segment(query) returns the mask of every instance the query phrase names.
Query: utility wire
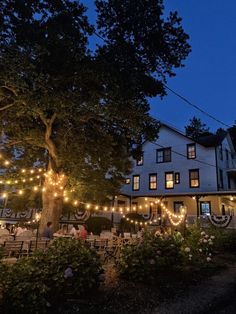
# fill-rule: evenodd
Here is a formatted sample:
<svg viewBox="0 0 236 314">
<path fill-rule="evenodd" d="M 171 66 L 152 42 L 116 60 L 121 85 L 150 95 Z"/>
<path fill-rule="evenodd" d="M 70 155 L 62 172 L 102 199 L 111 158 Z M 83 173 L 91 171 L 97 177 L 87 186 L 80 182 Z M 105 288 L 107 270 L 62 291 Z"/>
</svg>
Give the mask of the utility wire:
<svg viewBox="0 0 236 314">
<path fill-rule="evenodd" d="M 189 105 L 193 107 L 205 115 L 219 123 L 224 126 L 228 128 L 232 127 L 231 126 L 221 121 L 210 114 L 204 110 L 202 109 L 198 106 L 189 101 L 189 100 L 172 89 L 167 86 L 168 85 L 163 84 L 165 88 L 172 92 L 175 95 L 181 99 Z"/>
<path fill-rule="evenodd" d="M 163 84 L 163 86 L 175 95 L 194 108 L 199 111 L 203 114 L 207 116 L 220 124 L 228 128 L 232 127 L 231 126 L 214 117 L 214 116 L 210 114 L 206 111 L 202 109 L 198 106 L 189 101 L 187 98 L 181 95 L 169 87 L 165 84 Z M 108 40 L 107 40 L 101 36 L 101 35 L 96 32 L 94 32 L 94 35 L 98 37 L 100 39 L 106 43 L 108 43 Z"/>
<path fill-rule="evenodd" d="M 203 161 L 195 158 L 196 159 L 190 159 L 197 162 L 198 162 L 202 164 L 216 168 L 217 168 L 217 166 Z M 171 151 L 176 154 L 185 158 L 187 158 L 187 155 L 181 153 L 174 150 L 173 151 L 171 147 Z M 167 148 L 165 146 L 158 144 L 154 142 L 150 142 L 156 146 L 163 148 Z M 225 170 L 229 168 L 223 168 Z"/>
</svg>

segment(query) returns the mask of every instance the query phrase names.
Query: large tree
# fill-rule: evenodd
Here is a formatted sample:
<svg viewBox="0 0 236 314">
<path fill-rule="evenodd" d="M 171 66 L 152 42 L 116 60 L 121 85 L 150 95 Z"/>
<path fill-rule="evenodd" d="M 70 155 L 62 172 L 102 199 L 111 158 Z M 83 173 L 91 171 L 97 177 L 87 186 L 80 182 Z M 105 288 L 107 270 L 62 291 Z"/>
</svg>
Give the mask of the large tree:
<svg viewBox="0 0 236 314">
<path fill-rule="evenodd" d="M 209 127 L 205 126 L 207 125 L 201 121 L 201 119 L 194 116 L 191 120 L 190 118 L 189 124 L 186 126 L 185 127 L 185 131 L 186 135 L 194 140 L 198 140 L 201 136 L 212 134 L 209 131 Z"/>
<path fill-rule="evenodd" d="M 149 115 L 149 105 L 146 97 L 165 96 L 164 84 L 167 77 L 175 75 L 173 69 L 183 66 L 182 62 L 190 52 L 187 35 L 182 28 L 181 21 L 176 12 L 170 14 L 164 19 L 163 14 L 164 8 L 162 0 L 122 0 L 96 1 L 97 13 L 97 28 L 89 24 L 85 7 L 79 1 L 69 0 L 3 0 L 0 4 L 0 111 L 3 139 L 2 149 L 14 159 L 14 172 L 22 166 L 44 165 L 48 171 L 43 182 L 45 190 L 43 197 L 42 226 L 52 220 L 56 229 L 62 209 L 64 191 L 69 190 L 81 201 L 103 200 L 117 193 L 124 177 L 131 169 L 130 157 L 144 140 L 152 140 L 157 137 L 159 123 Z M 89 40 L 93 40 L 97 36 L 101 38 L 94 51 L 89 50 Z"/>
</svg>

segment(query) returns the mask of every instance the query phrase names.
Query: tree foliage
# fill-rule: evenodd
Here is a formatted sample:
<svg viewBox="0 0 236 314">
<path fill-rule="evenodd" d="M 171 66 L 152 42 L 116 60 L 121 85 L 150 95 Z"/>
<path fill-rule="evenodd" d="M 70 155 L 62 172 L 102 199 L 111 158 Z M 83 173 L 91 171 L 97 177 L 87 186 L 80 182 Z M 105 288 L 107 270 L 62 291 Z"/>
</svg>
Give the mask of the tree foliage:
<svg viewBox="0 0 236 314">
<path fill-rule="evenodd" d="M 96 1 L 97 13 L 97 28 L 89 23 L 85 7 L 80 1 L 70 0 L 29 0 L 21 1 L 3 0 L 0 5 L 0 117 L 3 131 L 5 135 L 1 147 L 5 153 L 15 157 L 15 170 L 22 165 L 31 166 L 35 162 L 48 166 L 49 163 L 55 173 L 64 172 L 68 178 L 67 186 L 72 186 L 81 200 L 98 200 L 117 193 L 124 177 L 131 169 L 130 157 L 138 145 L 144 140 L 153 140 L 157 135 L 159 123 L 149 115 L 149 104 L 146 97 L 165 96 L 164 84 L 166 77 L 175 75 L 174 69 L 183 66 L 182 62 L 190 52 L 187 35 L 182 28 L 181 21 L 176 12 L 170 13 L 165 20 L 163 14 L 164 8 L 162 0 L 148 0 Z M 93 52 L 89 48 L 89 40 L 99 34 L 103 39 Z"/>
<path fill-rule="evenodd" d="M 200 136 L 206 135 L 210 135 L 209 128 L 205 126 L 207 125 L 201 121 L 201 119 L 194 116 L 190 121 L 189 126 L 188 124 L 185 128 L 186 137 L 187 136 L 193 139 L 194 140 L 198 140 Z"/>
</svg>

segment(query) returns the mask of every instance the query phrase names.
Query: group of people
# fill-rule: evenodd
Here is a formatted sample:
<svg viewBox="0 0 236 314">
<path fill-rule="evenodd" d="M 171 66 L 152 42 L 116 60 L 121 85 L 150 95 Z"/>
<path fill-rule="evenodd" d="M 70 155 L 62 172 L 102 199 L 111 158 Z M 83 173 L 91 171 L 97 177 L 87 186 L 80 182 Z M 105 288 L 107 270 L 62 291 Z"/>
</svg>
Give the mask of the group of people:
<svg viewBox="0 0 236 314">
<path fill-rule="evenodd" d="M 78 225 L 74 224 L 71 230 L 68 233 L 67 225 L 63 225 L 61 229 L 60 229 L 55 233 L 58 235 L 69 235 L 76 239 L 80 239 L 84 240 L 86 239 L 88 234 L 87 230 L 86 225 Z M 54 235 L 52 222 L 48 222 L 46 226 L 42 235 L 44 237 L 49 239 L 53 239 Z"/>
</svg>

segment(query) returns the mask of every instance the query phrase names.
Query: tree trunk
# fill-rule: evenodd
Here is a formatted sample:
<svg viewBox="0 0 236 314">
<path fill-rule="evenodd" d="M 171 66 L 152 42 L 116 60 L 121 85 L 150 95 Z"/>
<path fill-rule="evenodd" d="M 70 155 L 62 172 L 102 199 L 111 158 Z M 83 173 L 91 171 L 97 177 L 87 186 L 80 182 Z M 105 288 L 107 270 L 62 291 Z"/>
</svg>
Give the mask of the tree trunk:
<svg viewBox="0 0 236 314">
<path fill-rule="evenodd" d="M 52 222 L 52 228 L 55 233 L 59 228 L 59 223 L 60 217 L 62 213 L 63 201 L 63 194 L 67 179 L 62 173 L 58 174 L 50 170 L 45 178 L 42 195 L 43 210 L 42 211 L 39 230 L 40 234 L 42 234 L 48 222 Z"/>
</svg>

